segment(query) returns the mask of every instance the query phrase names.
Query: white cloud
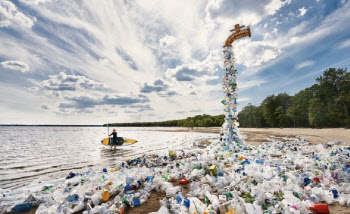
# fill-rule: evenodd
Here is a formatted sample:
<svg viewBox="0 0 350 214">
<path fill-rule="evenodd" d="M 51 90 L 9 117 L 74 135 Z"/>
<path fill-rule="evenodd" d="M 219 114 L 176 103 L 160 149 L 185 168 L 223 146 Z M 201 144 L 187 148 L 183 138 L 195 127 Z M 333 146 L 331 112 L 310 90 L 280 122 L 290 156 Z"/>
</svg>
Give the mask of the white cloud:
<svg viewBox="0 0 350 214">
<path fill-rule="evenodd" d="M 278 43 L 275 41 L 251 41 L 248 39 L 246 40 L 239 40 L 235 45 L 233 48 L 235 55 L 236 60 L 238 64 L 242 64 L 248 67 L 257 66 L 259 66 L 265 63 L 275 59 L 281 54 L 284 52 L 280 49 Z"/>
<path fill-rule="evenodd" d="M 41 109 L 46 110 L 51 110 L 52 108 L 52 107 L 46 104 L 42 104 L 41 107 Z"/>
<path fill-rule="evenodd" d="M 284 49 L 291 47 L 295 50 L 297 50 L 313 43 L 315 43 L 328 36 L 336 33 L 349 26 L 350 13 L 346 12 L 350 10 L 350 1 L 347 4 L 333 12 L 324 19 L 318 23 L 317 27 L 311 30 L 307 29 L 310 24 L 309 22 L 303 22 L 288 31 L 287 34 L 281 35 L 277 38 L 274 39 L 278 41 L 279 46 Z M 343 14 L 340 19 L 339 14 Z"/>
<path fill-rule="evenodd" d="M 282 7 L 287 3 L 288 5 L 290 2 L 291 1 L 286 1 L 284 2 L 280 0 L 272 0 L 270 3 L 265 6 L 265 11 L 266 11 L 268 15 L 273 15 Z"/>
<path fill-rule="evenodd" d="M 100 63 L 104 65 L 111 65 L 111 63 L 108 59 L 104 58 L 106 59 L 99 59 Z"/>
<path fill-rule="evenodd" d="M 13 70 L 18 70 L 22 72 L 26 72 L 29 71 L 29 68 L 28 64 L 25 63 L 21 61 L 4 61 L 0 63 L 0 65 L 1 65 L 5 68 Z"/>
<path fill-rule="evenodd" d="M 304 7 L 303 7 L 299 9 L 299 15 L 297 16 L 301 17 L 305 15 L 307 11 L 308 10 Z"/>
<path fill-rule="evenodd" d="M 11 21 L 9 20 L 1 20 L 0 23 L 0 27 L 6 27 L 10 25 L 11 23 Z"/>
<path fill-rule="evenodd" d="M 1 2 L 0 0 L 0 27 L 8 27 L 13 24 L 17 24 L 19 26 L 23 26 L 29 28 L 31 28 L 36 20 L 35 17 L 33 20 L 28 17 L 17 9 L 15 5 L 11 2 L 6 0 L 2 0 Z"/>
<path fill-rule="evenodd" d="M 49 2 L 52 0 L 20 0 L 20 2 L 30 5 L 37 5 L 41 3 Z"/>
<path fill-rule="evenodd" d="M 222 59 L 219 50 L 212 50 L 206 58 L 202 61 L 193 61 L 189 63 L 180 65 L 173 69 L 168 68 L 165 74 L 168 78 L 174 81 L 176 80 L 179 81 L 186 81 L 184 82 L 200 80 L 200 82 L 202 82 L 208 79 L 212 79 L 213 74 L 216 70 L 216 66 L 217 66 L 222 63 L 221 60 Z"/>
<path fill-rule="evenodd" d="M 305 61 L 297 65 L 296 66 L 297 69 L 300 69 L 305 67 L 310 66 L 316 63 L 314 62 L 316 61 L 307 60 L 309 61 Z"/>
<path fill-rule="evenodd" d="M 241 92 L 242 90 L 243 89 L 248 89 L 256 86 L 260 86 L 262 84 L 266 82 L 266 80 L 262 79 L 257 79 L 257 80 L 241 81 L 238 82 L 238 87 Z"/>
<path fill-rule="evenodd" d="M 243 102 L 251 100 L 251 98 L 249 97 L 239 97 L 238 100 L 238 102 Z"/>
<path fill-rule="evenodd" d="M 176 38 L 172 36 L 166 35 L 166 36 L 160 39 L 159 42 L 159 43 L 161 47 L 166 47 L 172 44 L 176 41 Z"/>
<path fill-rule="evenodd" d="M 97 82 L 87 77 L 78 75 L 68 75 L 63 72 L 61 72 L 57 75 L 50 75 L 50 79 L 42 81 L 41 84 L 45 89 L 56 91 L 67 91 L 86 90 L 106 90 L 105 85 L 102 83 Z"/>
<path fill-rule="evenodd" d="M 340 43 L 337 47 L 339 49 L 343 48 L 350 47 L 350 39 L 346 40 Z"/>
<path fill-rule="evenodd" d="M 260 22 L 264 18 L 270 15 L 274 14 L 281 8 L 285 5 L 290 3 L 290 1 L 272 0 L 262 0 L 258 2 L 254 0 L 247 0 L 243 1 L 239 0 L 210 0 L 207 5 L 205 9 L 207 15 L 206 19 L 214 19 L 223 23 L 229 21 L 233 23 L 243 23 L 247 25 L 249 24 L 254 25 Z M 251 6 L 254 5 L 254 7 Z"/>
</svg>

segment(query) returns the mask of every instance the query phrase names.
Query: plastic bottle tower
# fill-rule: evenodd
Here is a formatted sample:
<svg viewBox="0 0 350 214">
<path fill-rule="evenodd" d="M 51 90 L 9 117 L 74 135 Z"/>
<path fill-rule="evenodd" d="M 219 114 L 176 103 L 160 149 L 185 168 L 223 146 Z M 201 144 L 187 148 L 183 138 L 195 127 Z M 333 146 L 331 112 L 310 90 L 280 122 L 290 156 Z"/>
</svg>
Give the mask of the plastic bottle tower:
<svg viewBox="0 0 350 214">
<path fill-rule="evenodd" d="M 222 101 L 225 107 L 224 109 L 225 113 L 225 119 L 223 124 L 221 133 L 225 134 L 222 136 L 223 142 L 231 143 L 235 142 L 238 144 L 241 142 L 238 136 L 237 110 L 237 84 L 236 77 L 237 71 L 234 65 L 234 55 L 232 49 L 232 43 L 236 40 L 247 36 L 251 37 L 251 33 L 248 25 L 246 29 L 242 30 L 240 29 L 246 26 L 239 26 L 239 24 L 236 24 L 234 29 L 230 30 L 230 32 L 235 31 L 227 39 L 223 47 L 224 67 L 222 82 L 223 82 L 224 98 Z"/>
</svg>

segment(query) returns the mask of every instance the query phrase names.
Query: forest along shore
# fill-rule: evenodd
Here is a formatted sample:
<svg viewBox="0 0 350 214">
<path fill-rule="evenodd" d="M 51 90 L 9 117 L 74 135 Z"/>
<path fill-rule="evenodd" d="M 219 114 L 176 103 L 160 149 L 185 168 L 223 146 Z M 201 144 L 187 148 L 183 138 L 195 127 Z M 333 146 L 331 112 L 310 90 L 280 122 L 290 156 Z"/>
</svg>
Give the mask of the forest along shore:
<svg viewBox="0 0 350 214">
<path fill-rule="evenodd" d="M 267 138 L 270 138 L 272 136 L 279 138 L 284 137 L 301 136 L 307 138 L 312 145 L 330 142 L 331 141 L 339 141 L 343 142 L 347 145 L 350 145 L 350 129 L 338 128 L 326 128 L 322 129 L 302 128 L 239 128 L 241 135 L 247 136 L 245 140 L 248 144 L 256 146 L 268 141 Z M 184 127 L 183 129 L 171 130 L 165 130 L 171 132 L 196 132 L 215 133 L 219 133 L 222 127 L 216 127 L 198 128 L 189 129 Z"/>
</svg>

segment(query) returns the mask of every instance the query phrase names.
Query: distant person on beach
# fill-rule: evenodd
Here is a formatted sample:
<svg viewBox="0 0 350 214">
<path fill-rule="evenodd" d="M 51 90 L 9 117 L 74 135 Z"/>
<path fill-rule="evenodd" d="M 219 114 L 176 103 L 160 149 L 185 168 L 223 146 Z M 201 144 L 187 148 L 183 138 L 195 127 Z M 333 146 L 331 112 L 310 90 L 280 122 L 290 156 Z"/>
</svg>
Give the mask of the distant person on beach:
<svg viewBox="0 0 350 214">
<path fill-rule="evenodd" d="M 114 149 L 116 149 L 117 143 L 117 134 L 116 129 L 113 129 L 113 131 L 109 136 L 113 135 L 112 143 L 111 144 L 111 145 L 112 150 L 114 145 Z"/>
</svg>

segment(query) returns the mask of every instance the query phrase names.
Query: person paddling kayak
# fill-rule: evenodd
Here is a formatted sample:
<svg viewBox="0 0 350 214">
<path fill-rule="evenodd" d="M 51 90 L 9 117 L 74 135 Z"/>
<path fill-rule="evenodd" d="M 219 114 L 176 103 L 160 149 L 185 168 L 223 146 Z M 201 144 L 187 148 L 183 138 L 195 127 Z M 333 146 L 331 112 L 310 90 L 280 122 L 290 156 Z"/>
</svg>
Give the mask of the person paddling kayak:
<svg viewBox="0 0 350 214">
<path fill-rule="evenodd" d="M 113 129 L 113 131 L 109 136 L 113 135 L 112 143 L 111 144 L 111 145 L 112 150 L 114 145 L 114 149 L 116 149 L 117 143 L 117 134 L 116 129 Z"/>
</svg>

